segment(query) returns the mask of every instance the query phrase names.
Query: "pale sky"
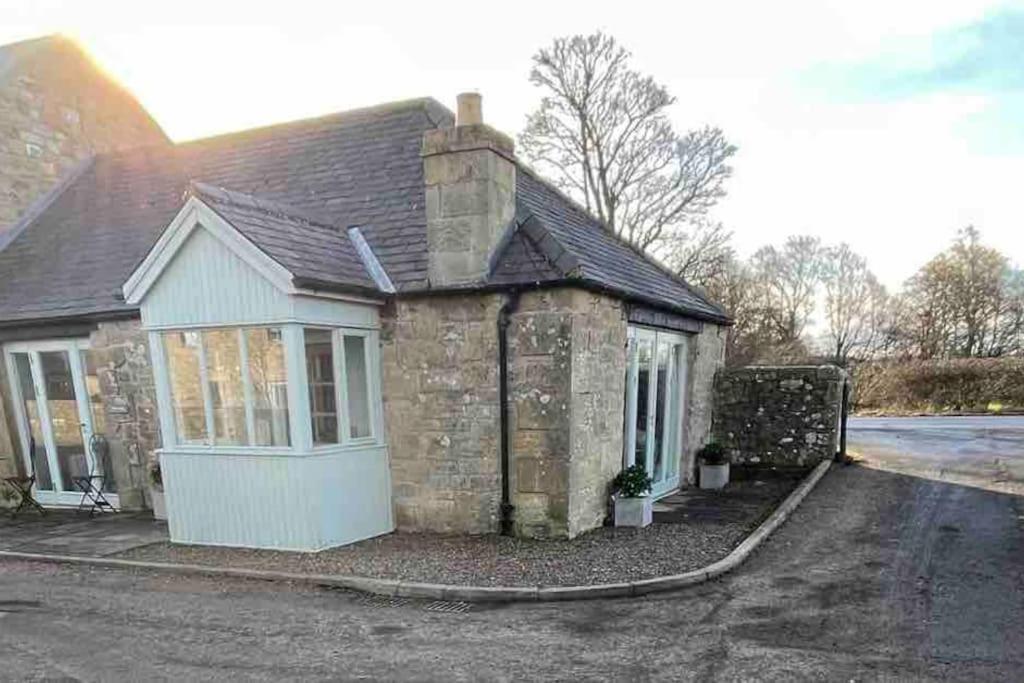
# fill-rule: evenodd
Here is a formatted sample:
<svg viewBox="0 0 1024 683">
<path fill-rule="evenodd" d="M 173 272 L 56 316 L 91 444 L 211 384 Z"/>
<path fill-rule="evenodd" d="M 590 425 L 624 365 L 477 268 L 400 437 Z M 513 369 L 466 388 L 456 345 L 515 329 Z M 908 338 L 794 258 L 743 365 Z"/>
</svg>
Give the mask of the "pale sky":
<svg viewBox="0 0 1024 683">
<path fill-rule="evenodd" d="M 959 0 L 904 1 L 654 2 L 423 2 L 196 1 L 0 0 L 0 44 L 60 31 L 79 40 L 109 72 L 131 89 L 174 139 L 181 140 L 399 99 L 431 95 L 453 108 L 455 93 L 473 89 L 483 93 L 485 120 L 508 133 L 517 134 L 541 94 L 527 82 L 531 55 L 558 36 L 603 29 L 635 53 L 635 66 L 664 82 L 679 99 L 671 114 L 679 128 L 719 125 L 738 149 L 728 196 L 713 213 L 734 231 L 742 254 L 795 233 L 817 234 L 828 242 L 848 241 L 892 288 L 949 243 L 958 228 L 972 222 L 988 241 L 1022 264 L 1024 253 L 1024 3 Z"/>
</svg>

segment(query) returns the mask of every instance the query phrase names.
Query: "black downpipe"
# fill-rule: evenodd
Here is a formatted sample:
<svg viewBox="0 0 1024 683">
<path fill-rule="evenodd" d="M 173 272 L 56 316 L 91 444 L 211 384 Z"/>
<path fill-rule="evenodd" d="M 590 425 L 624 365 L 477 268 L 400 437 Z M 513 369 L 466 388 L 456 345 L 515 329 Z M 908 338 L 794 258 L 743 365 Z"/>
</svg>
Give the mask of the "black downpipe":
<svg viewBox="0 0 1024 683">
<path fill-rule="evenodd" d="M 513 535 L 513 525 L 514 507 L 511 503 L 510 488 L 511 475 L 509 402 L 508 393 L 508 341 L 507 332 L 511 316 L 518 308 L 520 296 L 519 290 L 512 290 L 499 312 L 497 323 L 498 329 L 499 377 L 500 447 L 501 469 L 501 489 L 500 530 L 502 535 L 509 536 Z"/>
<path fill-rule="evenodd" d="M 850 403 L 850 383 L 848 379 L 843 382 L 841 404 L 841 414 L 839 446 L 839 451 L 835 460 L 840 460 L 845 458 L 847 454 L 847 425 Z"/>
</svg>

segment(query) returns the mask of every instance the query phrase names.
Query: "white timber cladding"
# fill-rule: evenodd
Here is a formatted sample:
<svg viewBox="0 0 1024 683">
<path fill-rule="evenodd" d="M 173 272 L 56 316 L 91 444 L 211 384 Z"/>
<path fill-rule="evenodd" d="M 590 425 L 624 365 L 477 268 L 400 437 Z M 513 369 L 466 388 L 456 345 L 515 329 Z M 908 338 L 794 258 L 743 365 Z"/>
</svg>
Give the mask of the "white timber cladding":
<svg viewBox="0 0 1024 683">
<path fill-rule="evenodd" d="M 163 447 L 159 451 L 172 542 L 312 551 L 350 543 L 393 530 L 389 464 L 382 416 L 379 359 L 379 302 L 296 289 L 289 274 L 200 201 L 192 197 L 124 287 L 126 300 L 140 306 L 143 326 L 149 333 Z M 337 418 L 337 442 L 314 444 L 306 332 L 328 330 L 333 364 L 333 402 Z M 259 349 L 248 342 L 251 333 L 275 340 L 275 380 L 256 379 Z M 348 382 L 345 337 L 362 340 L 347 347 L 364 353 L 355 365 L 366 386 Z M 354 438 L 349 411 L 349 390 L 368 406 L 358 404 L 360 421 Z M 257 403 L 257 395 L 265 400 L 271 382 L 275 404 Z"/>
</svg>

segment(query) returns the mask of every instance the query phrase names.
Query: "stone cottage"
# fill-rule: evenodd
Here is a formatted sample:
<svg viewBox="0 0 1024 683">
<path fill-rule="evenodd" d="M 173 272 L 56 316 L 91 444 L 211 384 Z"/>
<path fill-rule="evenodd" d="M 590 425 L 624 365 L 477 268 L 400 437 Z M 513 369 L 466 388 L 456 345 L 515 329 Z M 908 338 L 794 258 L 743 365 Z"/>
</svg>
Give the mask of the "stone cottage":
<svg viewBox="0 0 1024 683">
<path fill-rule="evenodd" d="M 173 541 L 311 551 L 392 531 L 503 532 L 538 537 L 572 537 L 604 523 L 611 479 L 625 466 L 640 461 L 654 478 L 654 495 L 663 496 L 693 480 L 693 452 L 709 437 L 713 376 L 722 359 L 728 317 L 718 306 L 623 241 L 516 158 L 511 139 L 483 123 L 480 95 L 464 94 L 454 114 L 432 99 L 411 100 L 173 145 L 161 143 L 93 156 L 40 205 L 0 254 L 0 386 L 17 468 L 36 474 L 39 499 L 49 505 L 77 504 L 73 477 L 98 471 L 115 503 L 126 509 L 147 505 L 146 464 L 160 461 Z M 93 455 L 96 434 L 109 446 L 106 458 Z"/>
</svg>

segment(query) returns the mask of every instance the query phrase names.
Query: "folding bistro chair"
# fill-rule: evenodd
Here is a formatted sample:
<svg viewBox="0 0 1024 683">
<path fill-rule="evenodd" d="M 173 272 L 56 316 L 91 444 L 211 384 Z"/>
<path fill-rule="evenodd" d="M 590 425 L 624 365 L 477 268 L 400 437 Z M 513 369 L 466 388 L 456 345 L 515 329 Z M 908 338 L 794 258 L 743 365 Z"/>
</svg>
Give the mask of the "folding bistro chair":
<svg viewBox="0 0 1024 683">
<path fill-rule="evenodd" d="M 107 476 L 101 473 L 105 470 L 102 466 L 108 454 L 109 448 L 107 441 L 102 435 L 94 434 L 90 439 L 89 447 L 93 455 L 91 469 L 89 475 L 73 477 L 72 480 L 75 486 L 83 493 L 81 501 L 78 507 L 78 511 L 84 510 L 88 507 L 90 518 L 98 511 L 102 513 L 113 513 L 117 511 L 105 496 L 103 490 Z"/>
<path fill-rule="evenodd" d="M 6 477 L 2 480 L 19 495 L 19 502 L 16 508 L 11 512 L 11 517 L 15 518 L 24 509 L 34 509 L 42 515 L 46 514 L 45 509 L 35 500 L 33 490 L 36 483 L 36 474 L 34 470 L 34 463 L 35 443 L 34 438 L 30 437 L 30 450 L 28 459 L 30 471 L 28 477 L 16 476 Z"/>
</svg>

